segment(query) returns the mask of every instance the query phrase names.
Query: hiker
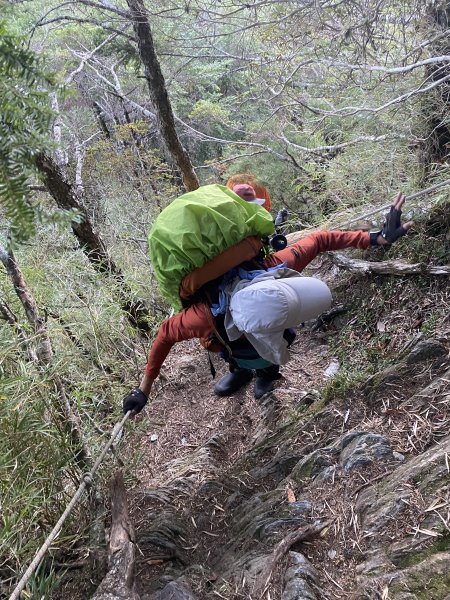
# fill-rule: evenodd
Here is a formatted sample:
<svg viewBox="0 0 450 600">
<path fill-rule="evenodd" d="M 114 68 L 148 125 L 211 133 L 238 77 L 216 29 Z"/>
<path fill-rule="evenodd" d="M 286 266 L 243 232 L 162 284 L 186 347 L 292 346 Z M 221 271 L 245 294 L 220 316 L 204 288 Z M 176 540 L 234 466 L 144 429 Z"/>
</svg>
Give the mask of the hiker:
<svg viewBox="0 0 450 600">
<path fill-rule="evenodd" d="M 264 186 L 258 183 L 258 182 L 253 175 L 246 173 L 240 173 L 230 177 L 226 184 L 226 187 L 234 191 L 233 189 L 236 185 L 245 184 L 250 185 L 254 189 L 257 198 L 264 199 L 264 203 L 261 205 L 269 212 L 271 212 L 272 204 L 270 195 L 268 189 Z"/>
<path fill-rule="evenodd" d="M 232 189 L 232 191 L 244 200 L 248 202 L 257 204 L 261 206 L 265 204 L 265 198 L 257 198 L 256 193 L 254 189 L 251 185 L 247 184 L 236 184 Z"/>
<path fill-rule="evenodd" d="M 130 392 L 123 400 L 123 412 L 140 412 L 147 402 L 153 384 L 167 355 L 175 343 L 192 338 L 201 338 L 204 346 L 213 350 L 220 349 L 222 357 L 229 363 L 229 372 L 216 383 L 214 390 L 218 396 L 232 395 L 249 382 L 256 373 L 254 392 L 257 399 L 272 391 L 276 380 L 280 378 L 279 367 L 289 359 L 289 348 L 295 336 L 293 328 L 305 321 L 319 315 L 331 305 L 331 293 L 325 283 L 315 278 L 300 276 L 300 272 L 320 253 L 352 247 L 360 249 L 389 245 L 408 232 L 413 223 L 401 224 L 401 209 L 405 201 L 405 195 L 399 193 L 390 210 L 382 230 L 370 232 L 362 231 L 319 231 L 311 234 L 287 248 L 266 257 L 255 275 L 243 269 L 240 277 L 228 280 L 226 276 L 214 284 L 214 294 L 207 300 L 197 302 L 162 323 L 150 351 L 143 378 L 139 387 Z"/>
<path fill-rule="evenodd" d="M 266 201 L 264 198 L 257 198 L 254 188 L 248 184 L 237 184 L 232 189 L 232 191 L 245 201 L 259 205 L 264 208 Z M 285 236 L 279 233 L 276 233 L 268 239 L 268 242 L 272 248 L 276 251 L 286 248 L 287 244 L 287 240 Z M 277 214 L 274 220 L 274 224 L 277 232 L 280 226 L 285 222 L 288 217 L 288 212 L 286 208 L 282 208 Z"/>
</svg>

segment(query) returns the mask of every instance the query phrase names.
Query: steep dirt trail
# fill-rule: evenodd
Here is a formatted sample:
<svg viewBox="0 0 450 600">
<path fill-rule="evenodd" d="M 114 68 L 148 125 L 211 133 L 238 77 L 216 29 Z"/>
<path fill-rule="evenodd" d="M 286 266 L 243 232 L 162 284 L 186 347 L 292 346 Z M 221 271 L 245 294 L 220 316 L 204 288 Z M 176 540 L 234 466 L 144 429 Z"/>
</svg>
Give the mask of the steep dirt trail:
<svg viewBox="0 0 450 600">
<path fill-rule="evenodd" d="M 253 397 L 252 384 L 231 398 L 215 398 L 206 352 L 195 342 L 179 344 L 170 355 L 155 394 L 132 439 L 136 481 L 127 488 L 138 545 L 136 588 L 142 600 L 343 600 L 449 600 L 450 588 L 450 465 L 450 374 L 449 370 L 450 326 L 444 318 L 430 337 L 411 330 L 417 306 L 449 305 L 450 291 L 444 283 L 411 293 L 401 281 L 389 291 L 392 295 L 377 312 L 373 326 L 357 325 L 353 311 L 323 332 L 300 329 L 292 356 L 274 393 L 258 403 Z M 327 342 L 333 334 L 357 356 L 374 341 L 379 354 L 379 340 L 373 333 L 380 325 L 391 334 L 381 340 L 389 345 L 390 366 L 345 387 L 334 386 L 332 395 L 324 396 L 325 372 L 334 358 Z M 261 581 L 276 545 L 301 528 L 329 523 L 322 534 L 305 543 L 295 544 L 277 559 L 267 587 L 262 590 Z M 367 289 L 366 311 L 372 309 L 373 296 L 364 279 L 359 283 Z M 350 302 L 346 285 L 336 296 L 336 302 Z M 216 360 L 217 378 L 227 370 Z M 353 281 L 352 293 L 364 296 Z M 399 292 L 409 299 L 399 306 Z"/>
<path fill-rule="evenodd" d="M 332 360 L 328 346 L 322 335 L 300 330 L 293 351 L 293 359 L 283 371 L 283 377 L 277 384 L 276 395 L 261 403 L 253 398 L 253 382 L 231 398 L 219 398 L 213 394 L 213 382 L 206 353 L 197 342 L 179 343 L 167 360 L 160 383 L 156 387 L 152 403 L 141 417 L 143 429 L 136 454 L 139 458 L 136 468 L 137 483 L 129 493 L 141 551 L 137 566 L 137 582 L 143 596 L 151 593 L 155 579 L 167 571 L 168 561 L 173 559 L 175 533 L 185 535 L 185 556 L 175 558 L 186 564 L 203 564 L 205 568 L 230 541 L 227 522 L 232 506 L 222 507 L 218 498 L 225 494 L 223 489 L 217 491 L 217 505 L 208 507 L 197 502 L 194 506 L 190 503 L 195 490 L 199 490 L 205 482 L 223 480 L 227 496 L 234 484 L 229 479 L 228 470 L 260 439 L 269 434 L 276 424 L 278 414 L 288 413 L 304 395 L 304 391 L 319 387 L 328 379 L 323 373 Z M 156 512 L 166 512 L 170 504 L 168 519 L 176 529 L 161 541 L 160 533 L 149 535 Z M 213 357 L 218 379 L 227 372 L 226 365 L 217 357 Z M 215 461 L 201 454 L 212 440 Z M 173 490 L 173 481 L 185 481 L 184 489 Z M 237 489 L 243 485 L 242 474 L 235 482 Z"/>
<path fill-rule="evenodd" d="M 187 456 L 207 441 L 214 432 L 219 432 L 227 441 L 227 454 L 229 462 L 241 455 L 248 448 L 257 427 L 261 419 L 261 406 L 253 397 L 253 382 L 230 398 L 218 398 L 213 391 L 214 381 L 211 376 L 207 353 L 196 341 L 179 343 L 167 360 L 159 382 L 156 387 L 151 404 L 140 418 L 146 420 L 146 432 L 142 437 L 140 450 L 143 454 L 136 473 L 143 488 L 163 485 L 170 474 L 166 467 L 173 460 Z M 283 377 L 276 385 L 277 396 L 281 402 L 280 409 L 287 410 L 292 398 L 301 391 L 321 386 L 327 379 L 323 373 L 332 360 L 328 346 L 320 333 L 316 336 L 300 330 L 298 339 L 292 348 L 294 356 L 289 365 L 282 369 Z M 216 380 L 228 372 L 224 362 L 213 355 L 214 365 L 217 371 Z"/>
</svg>

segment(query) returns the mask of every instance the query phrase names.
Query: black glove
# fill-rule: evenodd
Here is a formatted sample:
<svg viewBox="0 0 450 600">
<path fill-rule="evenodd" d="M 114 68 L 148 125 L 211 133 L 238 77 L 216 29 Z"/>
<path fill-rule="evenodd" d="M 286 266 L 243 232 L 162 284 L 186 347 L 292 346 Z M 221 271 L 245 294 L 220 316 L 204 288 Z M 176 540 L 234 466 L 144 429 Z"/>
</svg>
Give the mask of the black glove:
<svg viewBox="0 0 450 600">
<path fill-rule="evenodd" d="M 387 216 L 381 232 L 382 237 L 390 244 L 394 243 L 397 239 L 407 234 L 407 229 L 401 225 L 401 210 L 396 208 L 394 204 L 390 210 Z"/>
<path fill-rule="evenodd" d="M 138 388 L 136 388 L 129 393 L 123 400 L 123 411 L 125 415 L 129 411 L 134 411 L 134 413 L 139 413 L 143 409 L 147 402 L 148 398 L 143 391 Z"/>
</svg>

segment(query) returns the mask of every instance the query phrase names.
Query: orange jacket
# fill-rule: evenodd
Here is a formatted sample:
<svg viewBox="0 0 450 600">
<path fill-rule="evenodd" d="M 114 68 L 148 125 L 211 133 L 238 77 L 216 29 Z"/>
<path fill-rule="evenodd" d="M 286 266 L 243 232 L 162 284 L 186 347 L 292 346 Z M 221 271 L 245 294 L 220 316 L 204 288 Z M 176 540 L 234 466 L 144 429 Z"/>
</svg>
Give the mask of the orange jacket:
<svg viewBox="0 0 450 600">
<path fill-rule="evenodd" d="M 258 184 L 255 179 L 251 174 L 236 174 L 227 181 L 226 186 L 231 190 L 235 185 L 242 184 L 247 184 L 252 186 L 255 191 L 257 198 L 266 200 L 262 206 L 270 212 L 272 207 L 271 198 L 267 188 L 263 186 Z"/>
<path fill-rule="evenodd" d="M 145 372 L 152 379 L 156 378 L 164 361 L 174 344 L 187 339 L 208 337 L 214 330 L 215 320 L 208 305 L 199 303 L 185 309 L 162 323 L 150 351 Z M 288 267 L 300 272 L 321 252 L 343 249 L 349 247 L 364 249 L 370 247 L 370 237 L 368 232 L 358 231 L 320 231 L 311 234 L 289 247 L 271 255 L 264 260 L 264 266 L 271 267 L 286 262 Z"/>
</svg>

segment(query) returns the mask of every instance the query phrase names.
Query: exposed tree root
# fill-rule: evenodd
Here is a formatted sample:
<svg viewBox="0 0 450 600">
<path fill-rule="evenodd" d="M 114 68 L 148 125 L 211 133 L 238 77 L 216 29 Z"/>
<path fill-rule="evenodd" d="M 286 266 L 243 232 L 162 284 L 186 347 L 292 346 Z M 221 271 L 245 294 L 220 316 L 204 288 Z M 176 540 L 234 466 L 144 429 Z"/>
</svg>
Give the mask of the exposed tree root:
<svg viewBox="0 0 450 600">
<path fill-rule="evenodd" d="M 272 553 L 268 558 L 264 567 L 255 583 L 254 591 L 255 597 L 262 597 L 266 591 L 269 584 L 276 565 L 287 553 L 293 545 L 297 543 L 307 541 L 316 537 L 327 527 L 331 524 L 331 520 L 306 526 L 289 534 L 280 541 L 274 549 Z"/>
<path fill-rule="evenodd" d="M 91 600 L 139 600 L 139 596 L 133 591 L 135 555 L 134 530 L 129 517 L 125 489 L 122 472 L 118 470 L 111 481 L 111 503 L 112 523 L 109 544 L 109 570 Z"/>
</svg>

